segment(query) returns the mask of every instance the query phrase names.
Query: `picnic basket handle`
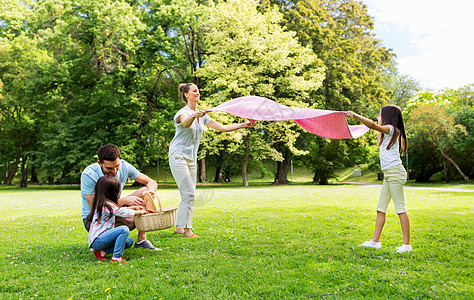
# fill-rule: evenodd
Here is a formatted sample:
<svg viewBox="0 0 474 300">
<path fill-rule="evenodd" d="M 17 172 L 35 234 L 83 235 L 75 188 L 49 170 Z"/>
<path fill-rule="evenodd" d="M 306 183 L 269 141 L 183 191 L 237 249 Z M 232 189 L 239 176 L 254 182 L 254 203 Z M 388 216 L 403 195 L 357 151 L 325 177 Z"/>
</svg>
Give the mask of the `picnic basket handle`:
<svg viewBox="0 0 474 300">
<path fill-rule="evenodd" d="M 157 201 L 159 206 L 159 213 L 162 214 L 163 214 L 163 211 L 161 202 L 159 198 L 159 196 L 158 198 L 155 194 L 154 198 L 158 200 Z"/>
</svg>

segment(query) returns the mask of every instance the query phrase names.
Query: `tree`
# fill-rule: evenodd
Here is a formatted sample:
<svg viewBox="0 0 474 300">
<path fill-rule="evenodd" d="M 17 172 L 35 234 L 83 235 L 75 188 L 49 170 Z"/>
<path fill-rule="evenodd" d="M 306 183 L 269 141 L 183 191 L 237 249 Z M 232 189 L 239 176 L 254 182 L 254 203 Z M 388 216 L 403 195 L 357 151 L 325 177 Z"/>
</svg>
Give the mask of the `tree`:
<svg viewBox="0 0 474 300">
<path fill-rule="evenodd" d="M 10 184 L 17 171 L 19 162 L 21 162 L 21 187 L 27 187 L 27 168 L 28 162 L 32 165 L 31 157 L 38 147 L 38 141 L 43 131 L 54 118 L 54 101 L 49 101 L 50 98 L 54 99 L 55 90 L 48 80 L 55 72 L 52 67 L 53 60 L 46 51 L 40 48 L 39 39 L 25 31 L 15 36 L 11 35 L 9 39 L 0 37 L 0 74 L 4 87 L 3 95 L 0 101 L 0 130 L 2 137 L 2 143 L 0 147 L 0 151 L 8 162 L 13 159 L 14 162 L 5 183 Z"/>
<path fill-rule="evenodd" d="M 29 22 L 30 30 L 42 38 L 43 47 L 53 54 L 60 75 L 55 82 L 63 106 L 58 111 L 58 121 L 44 136 L 42 142 L 44 149 L 37 158 L 43 162 L 42 166 L 51 177 L 60 172 L 62 177 L 78 177 L 82 169 L 93 161 L 93 157 L 98 147 L 106 143 L 112 143 L 119 146 L 124 157 L 134 163 L 141 161 L 140 152 L 135 150 L 145 147 L 147 141 L 140 134 L 145 106 L 135 89 L 136 77 L 135 54 L 141 42 L 137 34 L 146 28 L 136 15 L 137 11 L 125 1 L 90 1 L 86 0 L 76 1 L 65 0 L 62 2 L 46 0 L 37 2 L 33 10 L 34 18 Z"/>
<path fill-rule="evenodd" d="M 374 36 L 372 19 L 368 14 L 366 8 L 362 3 L 350 0 L 308 0 L 292 1 L 275 0 L 271 1 L 262 1 L 262 6 L 266 7 L 276 3 L 284 14 L 284 25 L 295 32 L 298 39 L 302 44 L 310 46 L 314 52 L 323 62 L 326 69 L 326 74 L 322 88 L 317 91 L 317 97 L 313 100 L 327 109 L 340 110 L 349 108 L 353 109 L 362 108 L 366 110 L 371 106 L 377 109 L 389 99 L 389 94 L 382 86 L 385 73 L 390 64 L 393 57 L 391 51 L 382 46 L 380 41 Z"/>
<path fill-rule="evenodd" d="M 144 74 L 140 88 L 143 92 L 152 114 L 150 121 L 144 128 L 152 138 L 150 145 L 150 154 L 159 152 L 160 161 L 166 161 L 169 144 L 174 135 L 174 126 L 172 120 L 174 114 L 183 104 L 178 96 L 177 89 L 179 83 L 186 82 L 192 82 L 201 87 L 200 78 L 196 76 L 196 69 L 203 65 L 203 57 L 205 50 L 202 36 L 205 29 L 202 26 L 201 21 L 206 15 L 207 6 L 202 4 L 205 1 L 183 0 L 153 0 L 145 2 L 146 10 L 142 10 L 141 19 L 150 28 L 142 33 L 143 47 L 140 52 L 140 69 L 139 74 Z M 199 182 L 207 181 L 205 174 L 205 155 L 198 160 Z"/>
<path fill-rule="evenodd" d="M 460 167 L 467 176 L 471 178 L 474 176 L 474 99 L 474 85 L 469 85 L 458 90 L 459 94 L 459 98 L 455 103 L 453 110 L 450 112 L 456 123 L 464 126 L 469 134 L 466 136 L 462 136 L 462 140 L 456 143 L 454 147 L 455 152 L 459 154 L 456 161 L 460 161 Z"/>
<path fill-rule="evenodd" d="M 452 149 L 454 144 L 460 139 L 460 136 L 468 134 L 464 126 L 455 123 L 453 118 L 447 115 L 444 109 L 435 104 L 425 104 L 419 106 L 413 110 L 407 122 L 410 135 L 410 140 L 416 141 L 416 145 L 422 145 L 424 151 L 431 149 L 440 154 L 443 164 L 445 175 L 445 179 L 448 183 L 450 180 L 448 164 L 452 164 L 465 180 L 469 182 L 471 181 L 462 171 L 458 165 L 451 157 L 449 153 Z"/>
<path fill-rule="evenodd" d="M 321 88 L 317 90 L 310 103 L 316 108 L 335 110 L 353 110 L 365 115 L 378 115 L 381 106 L 390 101 L 390 91 L 384 87 L 384 77 L 392 65 L 393 53 L 381 45 L 381 41 L 376 38 L 373 31 L 373 22 L 364 5 L 360 2 L 349 0 L 298 0 L 294 1 L 278 0 L 267 0 L 262 2 L 262 10 L 267 10 L 271 5 L 276 4 L 284 14 L 284 24 L 287 28 L 296 32 L 296 36 L 301 43 L 310 47 L 321 60 L 326 68 L 326 75 Z M 310 152 L 305 158 L 321 155 L 319 163 L 332 161 L 333 157 L 331 151 L 320 151 L 316 143 L 321 143 L 321 150 L 330 147 L 341 150 L 340 157 L 344 157 L 344 152 L 337 141 L 328 143 L 324 140 L 314 136 L 304 136 L 314 140 Z M 345 142 L 350 147 L 345 151 L 357 153 L 357 147 L 369 147 L 363 151 L 368 152 L 371 146 L 367 142 L 362 141 L 357 143 Z M 324 182 L 327 175 L 321 174 Z M 313 168 L 313 164 L 308 164 L 307 168 Z M 328 170 L 334 170 L 333 166 L 328 166 Z M 316 168 L 321 172 L 324 166 Z"/>
<path fill-rule="evenodd" d="M 317 182 L 321 185 L 327 185 L 330 179 L 335 177 L 335 171 L 344 167 L 343 160 L 347 154 L 347 145 L 340 140 L 332 140 L 320 137 L 310 139 L 309 147 L 311 154 L 305 157 L 308 160 L 307 163 L 312 166 L 312 170 L 314 173 L 313 182 Z"/>
<path fill-rule="evenodd" d="M 402 110 L 403 110 L 412 98 L 416 96 L 418 92 L 422 91 L 422 87 L 420 83 L 412 77 L 408 75 L 404 75 L 400 74 L 395 65 L 392 65 L 388 70 L 385 76 L 385 83 L 382 85 L 385 89 L 392 92 L 389 102 L 389 104 L 400 106 Z"/>
<path fill-rule="evenodd" d="M 275 10 L 271 10 L 265 13 L 258 13 L 257 8 L 257 3 L 249 0 L 233 0 L 216 4 L 210 12 L 208 26 L 209 30 L 206 34 L 205 39 L 207 50 L 204 67 L 198 70 L 198 76 L 202 78 L 205 83 L 204 90 L 209 99 L 206 106 L 214 106 L 228 99 L 250 95 L 257 95 L 270 98 L 282 104 L 297 107 L 308 107 L 308 101 L 312 92 L 318 89 L 324 77 L 321 61 L 312 53 L 311 49 L 300 45 L 292 32 L 286 31 L 279 25 L 283 17 Z M 292 122 L 269 122 L 263 124 L 264 139 L 271 144 L 281 155 L 283 161 L 279 162 L 275 183 L 288 183 L 286 176 L 288 172 L 291 155 L 305 153 L 294 146 L 296 139 L 301 132 L 298 126 Z M 251 148 L 250 141 L 244 143 Z M 248 157 L 244 157 L 244 161 L 248 163 Z M 250 155 L 250 151 L 243 151 L 245 153 Z"/>
</svg>

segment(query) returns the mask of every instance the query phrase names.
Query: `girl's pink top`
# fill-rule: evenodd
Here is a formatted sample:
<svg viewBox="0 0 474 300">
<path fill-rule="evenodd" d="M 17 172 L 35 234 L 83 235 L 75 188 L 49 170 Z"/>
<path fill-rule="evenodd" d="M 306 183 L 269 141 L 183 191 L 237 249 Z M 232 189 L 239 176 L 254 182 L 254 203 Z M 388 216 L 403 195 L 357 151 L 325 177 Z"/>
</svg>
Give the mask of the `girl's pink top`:
<svg viewBox="0 0 474 300">
<path fill-rule="evenodd" d="M 223 111 L 252 121 L 256 120 L 267 121 L 281 121 L 292 120 L 305 129 L 317 135 L 332 139 L 340 139 L 357 138 L 366 133 L 370 129 L 364 125 L 348 125 L 344 111 L 336 111 L 316 109 L 300 108 L 296 108 L 282 105 L 266 98 L 255 96 L 245 96 L 225 102 L 212 109 L 205 111 Z"/>
</svg>

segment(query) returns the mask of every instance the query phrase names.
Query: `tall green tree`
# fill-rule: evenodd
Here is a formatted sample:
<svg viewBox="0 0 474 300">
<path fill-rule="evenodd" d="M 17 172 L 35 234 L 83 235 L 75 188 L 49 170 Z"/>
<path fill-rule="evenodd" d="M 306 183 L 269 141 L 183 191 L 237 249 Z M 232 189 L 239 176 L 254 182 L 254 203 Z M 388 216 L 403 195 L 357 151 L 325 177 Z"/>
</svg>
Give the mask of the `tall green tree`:
<svg viewBox="0 0 474 300">
<path fill-rule="evenodd" d="M 375 37 L 373 29 L 373 22 L 364 5 L 360 2 L 349 0 L 298 0 L 294 1 L 272 0 L 262 0 L 261 9 L 265 10 L 275 5 L 283 12 L 284 18 L 283 24 L 289 29 L 294 31 L 298 39 L 303 45 L 311 47 L 314 53 L 322 60 L 327 72 L 321 88 L 317 90 L 311 101 L 315 108 L 335 110 L 352 110 L 370 116 L 377 116 L 380 107 L 390 101 L 390 91 L 384 88 L 384 78 L 389 68 L 392 64 L 393 54 L 390 50 L 382 46 L 381 41 Z M 325 167 L 330 160 L 334 166 L 341 166 L 347 163 L 344 153 L 359 153 L 358 147 L 371 147 L 367 142 L 375 140 L 365 135 L 354 142 L 347 143 L 348 147 L 344 152 L 337 141 L 327 141 L 311 135 L 305 135 L 305 140 L 314 139 L 309 148 L 309 153 L 300 159 L 309 162 L 306 167 L 315 171 L 314 177 L 322 179 L 322 183 L 326 182 L 325 178 L 333 176 L 336 167 Z M 329 149 L 341 149 L 339 155 L 333 155 Z M 369 153 L 370 149 L 366 149 L 362 152 Z M 323 174 L 328 170 L 333 170 L 328 174 Z M 316 160 L 312 158 L 323 155 Z M 327 148 L 329 151 L 320 151 Z"/>
<path fill-rule="evenodd" d="M 144 148 L 147 142 L 140 134 L 144 105 L 135 89 L 135 76 L 137 69 L 134 63 L 137 50 L 141 42 L 137 34 L 146 28 L 137 16 L 137 10 L 125 1 L 95 1 L 89 0 L 73 1 L 65 0 L 61 2 L 48 0 L 38 1 L 33 9 L 34 15 L 29 25 L 32 31 L 43 40 L 44 46 L 54 57 L 62 76 L 56 83 L 64 108 L 58 112 L 59 120 L 43 139 L 44 150 L 39 157 L 43 162 L 43 167 L 52 175 L 61 172 L 63 177 L 79 175 L 82 168 L 93 162 L 93 157 L 98 147 L 106 143 L 112 143 L 119 146 L 125 158 L 135 162 L 139 161 L 136 149 Z"/>
<path fill-rule="evenodd" d="M 143 75 L 139 88 L 146 100 L 150 122 L 143 129 L 151 138 L 151 143 L 147 148 L 151 156 L 158 154 L 161 161 L 167 161 L 167 156 L 169 144 L 173 137 L 175 132 L 172 120 L 173 116 L 184 104 L 179 98 L 177 91 L 178 83 L 192 82 L 201 87 L 200 79 L 196 75 L 196 69 L 203 65 L 204 46 L 202 37 L 205 29 L 201 25 L 201 19 L 205 18 L 207 6 L 200 3 L 204 1 L 184 0 L 151 0 L 142 4 L 147 8 L 141 11 L 141 21 L 146 24 L 148 30 L 142 32 L 143 46 L 139 54 L 140 65 L 139 74 Z M 205 161 L 203 157 L 199 162 L 199 178 L 201 182 L 206 181 L 205 172 Z"/>
<path fill-rule="evenodd" d="M 295 32 L 298 39 L 302 44 L 310 46 L 314 52 L 323 62 L 326 68 L 326 74 L 322 88 L 318 90 L 317 95 L 314 101 L 327 109 L 340 110 L 372 107 L 377 110 L 380 105 L 388 101 L 389 95 L 382 85 L 385 73 L 393 57 L 391 51 L 382 46 L 381 41 L 376 38 L 373 29 L 373 22 L 364 5 L 360 2 L 349 0 L 300 0 L 292 1 L 272 0 L 268 1 L 264 0 L 261 6 L 266 7 L 276 3 L 284 14 L 284 25 Z"/>
<path fill-rule="evenodd" d="M 33 166 L 32 159 L 37 148 L 40 137 L 51 121 L 55 119 L 55 108 L 49 98 L 54 98 L 55 90 L 51 88 L 48 79 L 52 76 L 54 71 L 52 67 L 53 59 L 47 53 L 38 46 L 40 40 L 24 31 L 10 39 L 0 37 L 0 76 L 3 83 L 3 95 L 0 100 L 0 132 L 2 139 L 0 146 L 0 157 L 7 161 L 13 161 L 11 169 L 5 183 L 10 184 L 18 169 L 18 165 L 21 161 L 21 179 L 20 186 L 27 187 L 27 169 L 28 163 Z"/>
<path fill-rule="evenodd" d="M 215 5 L 209 16 L 208 30 L 205 39 L 208 50 L 203 68 L 199 70 L 198 75 L 205 82 L 204 89 L 208 98 L 207 105 L 213 106 L 230 99 L 242 96 L 255 95 L 266 97 L 285 105 L 296 107 L 309 107 L 308 101 L 311 94 L 319 88 L 324 77 L 324 69 L 321 62 L 310 48 L 302 47 L 298 42 L 293 32 L 286 31 L 280 25 L 282 18 L 281 14 L 276 10 L 270 10 L 264 13 L 259 13 L 257 9 L 257 2 L 248 0 L 231 0 Z M 278 169 L 275 180 L 276 183 L 288 183 L 287 175 L 292 154 L 300 154 L 304 152 L 295 147 L 295 142 L 301 131 L 294 122 L 269 122 L 264 124 L 265 139 L 280 153 L 283 160 L 278 163 Z M 244 164 L 248 161 L 248 157 L 244 157 Z M 248 147 L 253 147 L 248 142 Z M 251 152 L 247 150 L 246 154 Z"/>
</svg>

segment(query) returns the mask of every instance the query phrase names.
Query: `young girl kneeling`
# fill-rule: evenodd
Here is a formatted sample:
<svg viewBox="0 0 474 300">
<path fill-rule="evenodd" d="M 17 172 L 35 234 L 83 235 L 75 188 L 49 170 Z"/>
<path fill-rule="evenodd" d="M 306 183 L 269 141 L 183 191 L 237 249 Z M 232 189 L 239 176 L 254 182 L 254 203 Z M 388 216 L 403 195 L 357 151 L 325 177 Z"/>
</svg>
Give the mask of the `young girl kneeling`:
<svg viewBox="0 0 474 300">
<path fill-rule="evenodd" d="M 404 124 L 401 109 L 397 106 L 389 105 L 382 107 L 378 119 L 378 124 L 351 111 L 346 112 L 346 117 L 354 117 L 370 128 L 380 132 L 379 138 L 380 160 L 381 168 L 384 174 L 383 184 L 378 204 L 376 208 L 377 214 L 374 234 L 371 240 L 364 243 L 358 246 L 378 248 L 383 247 L 379 241 L 386 218 L 386 213 L 390 200 L 393 199 L 395 210 L 400 219 L 403 237 L 403 245 L 397 248 L 397 253 L 412 251 L 410 243 L 410 224 L 405 205 L 403 185 L 406 183 L 407 174 L 402 164 L 400 156 L 400 149 L 404 155 L 407 149 L 407 142 Z"/>
<path fill-rule="evenodd" d="M 117 202 L 119 198 L 121 184 L 117 179 L 111 176 L 104 176 L 99 178 L 96 184 L 92 208 L 87 220 L 91 223 L 89 234 L 89 247 L 94 249 L 94 253 L 99 260 L 104 260 L 107 254 L 113 253 L 112 262 L 125 262 L 122 256 L 125 248 L 130 248 L 133 244 L 133 240 L 128 236 L 130 231 L 128 227 L 124 225 L 120 226 L 114 228 L 116 216 L 125 218 L 146 213 L 141 207 L 123 207 L 119 208 Z"/>
</svg>

